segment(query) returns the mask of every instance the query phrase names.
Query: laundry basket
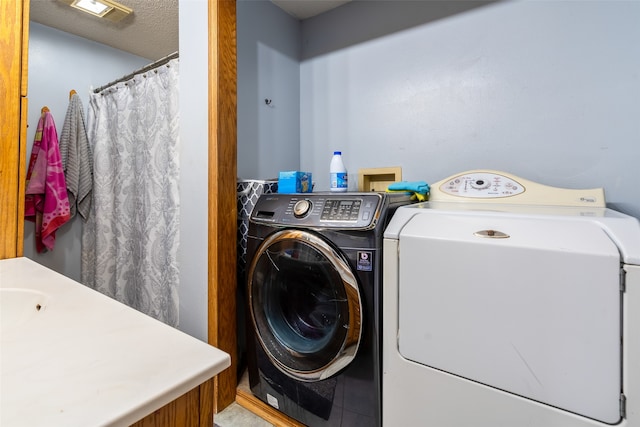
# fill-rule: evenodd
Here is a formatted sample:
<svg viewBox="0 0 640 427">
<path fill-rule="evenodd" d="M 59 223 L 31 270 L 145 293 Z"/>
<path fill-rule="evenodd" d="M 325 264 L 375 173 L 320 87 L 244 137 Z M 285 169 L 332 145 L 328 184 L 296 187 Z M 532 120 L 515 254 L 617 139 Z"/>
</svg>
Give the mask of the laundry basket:
<svg viewBox="0 0 640 427">
<path fill-rule="evenodd" d="M 247 262 L 246 258 L 248 225 L 249 218 L 254 206 L 261 194 L 272 193 L 276 193 L 278 188 L 278 179 L 271 180 L 237 180 L 237 199 L 238 223 L 237 246 L 238 262 L 237 260 L 238 272 L 238 285 L 244 285 L 246 278 L 246 266 Z"/>
</svg>

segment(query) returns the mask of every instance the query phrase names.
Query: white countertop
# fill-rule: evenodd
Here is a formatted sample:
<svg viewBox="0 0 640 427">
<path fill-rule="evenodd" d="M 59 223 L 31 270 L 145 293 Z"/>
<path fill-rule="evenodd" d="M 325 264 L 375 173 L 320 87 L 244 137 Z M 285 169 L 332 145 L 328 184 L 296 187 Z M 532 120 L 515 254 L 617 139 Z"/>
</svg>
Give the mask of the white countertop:
<svg viewBox="0 0 640 427">
<path fill-rule="evenodd" d="M 128 425 L 144 417 L 229 367 L 231 358 L 224 352 L 59 274 L 26 258 L 0 260 L 0 408 L 0 425 L 4 427 Z"/>
</svg>

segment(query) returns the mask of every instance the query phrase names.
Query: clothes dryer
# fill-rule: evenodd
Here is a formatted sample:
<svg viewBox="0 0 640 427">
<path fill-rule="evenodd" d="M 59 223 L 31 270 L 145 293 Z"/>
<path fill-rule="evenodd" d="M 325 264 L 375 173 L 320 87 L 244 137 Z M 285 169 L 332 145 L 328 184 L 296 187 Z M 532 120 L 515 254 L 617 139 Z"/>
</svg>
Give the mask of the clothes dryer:
<svg viewBox="0 0 640 427">
<path fill-rule="evenodd" d="M 392 214 L 400 206 L 411 203 L 409 193 L 371 193 L 354 193 L 267 194 L 260 197 L 251 214 L 247 241 L 248 277 L 247 289 L 249 321 L 248 360 L 251 391 L 260 399 L 287 415 L 309 426 L 379 426 L 381 422 L 380 301 L 382 273 L 382 233 Z"/>
<path fill-rule="evenodd" d="M 386 230 L 384 240 L 383 425 L 458 427 L 540 426 L 545 427 L 640 426 L 640 226 L 637 219 L 605 207 L 604 190 L 576 190 L 548 187 L 500 171 L 476 170 L 455 175 L 431 186 L 430 201 L 399 208 Z"/>
</svg>

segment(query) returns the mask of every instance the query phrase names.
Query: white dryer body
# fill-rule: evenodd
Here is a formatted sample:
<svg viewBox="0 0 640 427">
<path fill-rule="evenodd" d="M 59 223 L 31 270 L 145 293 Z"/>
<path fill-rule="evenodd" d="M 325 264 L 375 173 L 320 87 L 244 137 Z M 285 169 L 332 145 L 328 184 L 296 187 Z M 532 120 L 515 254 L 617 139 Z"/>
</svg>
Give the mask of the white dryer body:
<svg viewBox="0 0 640 427">
<path fill-rule="evenodd" d="M 384 242 L 383 425 L 423 426 L 571 426 L 640 425 L 640 226 L 637 219 L 606 208 L 602 191 L 553 189 L 496 171 L 471 171 L 434 184 L 429 202 L 399 208 L 386 230 Z M 545 194 L 550 194 L 548 206 L 544 204 Z"/>
</svg>

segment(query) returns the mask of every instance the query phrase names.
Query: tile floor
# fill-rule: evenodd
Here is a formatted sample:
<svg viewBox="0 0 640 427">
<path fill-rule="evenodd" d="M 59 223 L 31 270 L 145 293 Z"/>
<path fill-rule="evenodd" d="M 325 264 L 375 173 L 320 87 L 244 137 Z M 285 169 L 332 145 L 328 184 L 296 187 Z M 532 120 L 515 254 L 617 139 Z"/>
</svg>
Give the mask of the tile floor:
<svg viewBox="0 0 640 427">
<path fill-rule="evenodd" d="M 214 416 L 214 427 L 274 427 L 273 425 L 261 418 L 234 402 L 222 411 Z"/>
</svg>

